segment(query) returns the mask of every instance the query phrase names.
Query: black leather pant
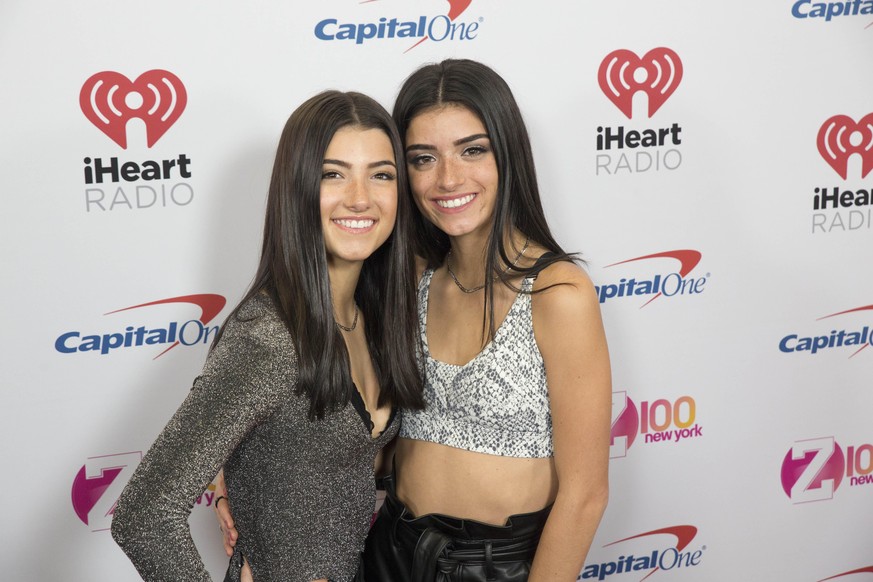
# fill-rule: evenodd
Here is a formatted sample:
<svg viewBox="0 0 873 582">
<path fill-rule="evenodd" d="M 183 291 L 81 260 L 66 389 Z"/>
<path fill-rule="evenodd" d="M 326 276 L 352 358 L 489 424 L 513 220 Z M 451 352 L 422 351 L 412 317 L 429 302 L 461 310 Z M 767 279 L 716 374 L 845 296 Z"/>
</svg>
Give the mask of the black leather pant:
<svg viewBox="0 0 873 582">
<path fill-rule="evenodd" d="M 551 507 L 533 513 L 510 516 L 505 526 L 495 526 L 476 521 L 431 514 L 416 519 L 389 489 L 385 501 L 367 538 L 364 559 L 365 579 L 370 582 L 519 582 L 527 580 L 538 541 Z"/>
</svg>

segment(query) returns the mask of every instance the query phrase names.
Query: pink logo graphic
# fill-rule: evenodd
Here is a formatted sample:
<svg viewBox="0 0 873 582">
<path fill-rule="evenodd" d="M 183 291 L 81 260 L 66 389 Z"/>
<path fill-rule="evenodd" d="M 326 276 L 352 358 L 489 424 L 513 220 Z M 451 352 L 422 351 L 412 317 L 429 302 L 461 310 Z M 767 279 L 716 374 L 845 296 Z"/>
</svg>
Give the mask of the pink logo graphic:
<svg viewBox="0 0 873 582">
<path fill-rule="evenodd" d="M 122 148 L 127 149 L 126 124 L 135 117 L 146 123 L 147 147 L 151 148 L 180 117 L 187 103 L 187 94 L 184 86 L 178 77 L 168 71 L 156 69 L 145 72 L 132 82 L 126 76 L 113 71 L 104 71 L 91 76 L 84 84 L 80 92 L 80 106 L 87 119 Z"/>
<path fill-rule="evenodd" d="M 130 477 L 142 458 L 142 452 L 133 452 L 89 458 L 76 475 L 72 485 L 71 494 L 73 509 L 81 521 L 90 527 L 92 531 L 100 531 L 109 529 L 117 500 Z"/>
<path fill-rule="evenodd" d="M 817 141 L 818 150 L 824 159 L 843 179 L 847 179 L 849 158 L 854 154 L 860 155 L 862 162 L 862 178 L 866 177 L 873 169 L 873 113 L 867 115 L 856 124 L 850 117 L 843 115 L 836 115 L 825 121 L 818 132 Z"/>
<path fill-rule="evenodd" d="M 824 582 L 835 579 L 855 574 L 861 574 L 866 573 L 873 574 L 873 566 L 868 566 L 857 569 L 841 573 L 818 581 L 819 582 Z M 864 577 L 864 579 L 869 580 L 869 577 Z"/>
<path fill-rule="evenodd" d="M 612 393 L 612 423 L 610 437 L 610 458 L 616 458 L 625 457 L 629 448 L 634 444 L 639 428 L 639 416 L 637 406 L 625 391 Z"/>
<path fill-rule="evenodd" d="M 226 304 L 226 300 L 223 296 L 215 294 L 196 294 L 165 299 L 146 303 L 128 307 L 109 312 L 103 315 L 107 315 L 139 308 L 157 305 L 176 303 L 190 303 L 199 307 L 202 312 L 198 320 L 204 327 L 219 314 Z M 180 344 L 180 340 L 177 340 L 154 358 L 155 360 Z"/>
<path fill-rule="evenodd" d="M 673 93 L 681 82 L 683 71 L 681 59 L 672 49 L 660 47 L 651 50 L 641 58 L 629 50 L 621 49 L 614 51 L 605 57 L 600 66 L 598 74 L 598 81 L 603 92 L 628 119 L 632 119 L 633 97 L 639 91 L 643 91 L 648 96 L 648 117 L 651 118 Z"/>
<path fill-rule="evenodd" d="M 638 435 L 642 435 L 644 443 L 678 443 L 703 435 L 703 428 L 696 421 L 696 400 L 688 395 L 681 396 L 672 401 L 665 398 L 641 401 L 639 407 L 623 390 L 612 393 L 612 418 L 610 452 L 610 458 L 619 458 L 627 456 L 628 449 L 632 446 Z"/>
<path fill-rule="evenodd" d="M 824 437 L 795 442 L 783 459 L 781 471 L 781 481 L 784 492 L 795 504 L 831 499 L 841 483 L 846 467 L 846 460 L 842 450 L 833 437 Z"/>
</svg>

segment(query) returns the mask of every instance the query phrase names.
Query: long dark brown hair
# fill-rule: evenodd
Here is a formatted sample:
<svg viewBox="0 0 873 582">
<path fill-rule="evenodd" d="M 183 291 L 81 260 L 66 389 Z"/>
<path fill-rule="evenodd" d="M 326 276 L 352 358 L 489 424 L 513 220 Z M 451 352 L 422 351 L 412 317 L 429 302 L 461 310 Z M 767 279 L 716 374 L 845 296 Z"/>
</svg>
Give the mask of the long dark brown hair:
<svg viewBox="0 0 873 582">
<path fill-rule="evenodd" d="M 289 331 L 297 352 L 299 371 L 297 391 L 310 399 L 309 419 L 322 418 L 326 412 L 349 404 L 353 388 L 348 353 L 334 318 L 320 210 L 320 190 L 325 152 L 338 129 L 346 127 L 383 130 L 392 143 L 397 169 L 398 206 L 395 228 L 385 243 L 364 261 L 354 297 L 364 316 L 366 337 L 381 390 L 379 406 L 389 402 L 406 409 L 423 409 L 422 384 L 416 357 L 420 339 L 416 307 L 414 255 L 410 247 L 412 211 L 401 139 L 389 114 L 374 99 L 356 92 L 325 91 L 307 100 L 291 114 L 280 137 L 269 190 L 260 262 L 252 285 L 240 304 L 263 292 L 270 296 Z"/>
<path fill-rule="evenodd" d="M 490 338 L 495 333 L 493 306 L 494 279 L 487 274 L 493 273 L 501 283 L 518 290 L 509 280 L 518 274 L 533 274 L 558 261 L 577 260 L 574 254 L 567 254 L 555 240 L 546 221 L 541 202 L 529 137 L 519 107 L 506 81 L 491 68 L 479 62 L 463 59 L 449 59 L 436 64 L 425 65 L 408 77 L 402 86 L 394 105 L 393 116 L 401 136 L 405 137 L 412 119 L 431 108 L 448 105 L 459 105 L 476 114 L 485 127 L 493 150 L 498 172 L 498 190 L 493 222 L 486 247 L 485 311 L 482 317 Z M 416 251 L 427 261 L 428 267 L 435 268 L 442 264 L 450 247 L 449 237 L 425 218 L 420 212 L 414 212 Z M 509 273 L 503 270 L 513 262 L 504 245 L 505 238 L 514 228 L 548 251 L 536 265 L 531 267 L 515 266 Z"/>
</svg>

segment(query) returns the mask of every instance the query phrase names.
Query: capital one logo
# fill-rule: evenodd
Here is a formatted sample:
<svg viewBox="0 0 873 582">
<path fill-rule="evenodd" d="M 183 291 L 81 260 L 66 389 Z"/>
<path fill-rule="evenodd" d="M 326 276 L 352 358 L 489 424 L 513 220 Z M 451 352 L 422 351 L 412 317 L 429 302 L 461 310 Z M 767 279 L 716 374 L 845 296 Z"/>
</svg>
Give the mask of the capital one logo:
<svg viewBox="0 0 873 582">
<path fill-rule="evenodd" d="M 435 42 L 450 41 L 470 41 L 477 38 L 479 26 L 483 20 L 464 22 L 458 19 L 469 7 L 473 0 L 447 0 L 449 10 L 437 16 L 420 15 L 417 19 L 405 20 L 383 16 L 369 22 L 357 23 L 342 22 L 337 18 L 325 18 L 316 23 L 313 31 L 316 38 L 322 41 L 347 40 L 359 45 L 374 39 L 420 39 L 403 52 L 410 51 L 429 39 Z M 370 4 L 379 0 L 363 0 L 358 4 Z"/>
<path fill-rule="evenodd" d="M 621 555 L 613 561 L 585 565 L 579 579 L 586 580 L 591 579 L 602 581 L 613 575 L 634 572 L 642 578 L 633 578 L 640 581 L 646 580 L 658 571 L 668 571 L 676 569 L 686 569 L 700 565 L 707 546 L 702 546 L 695 550 L 688 548 L 699 532 L 696 526 L 688 525 L 676 525 L 646 532 L 621 539 L 602 546 L 605 548 L 621 544 L 626 546 Z M 660 542 L 665 535 L 676 539 L 674 545 L 664 547 Z M 637 540 L 642 540 L 647 543 L 641 546 Z"/>
<path fill-rule="evenodd" d="M 652 117 L 675 91 L 682 79 L 683 69 L 681 60 L 676 52 L 666 47 L 659 47 L 649 51 L 641 58 L 630 50 L 619 49 L 606 56 L 599 67 L 598 82 L 606 97 L 630 120 L 633 116 L 633 99 L 635 94 L 640 91 L 646 94 L 648 99 L 648 118 Z"/>
<path fill-rule="evenodd" d="M 79 519 L 93 531 L 109 530 L 117 501 L 127 482 L 142 459 L 142 451 L 130 452 L 89 458 L 77 473 L 72 484 L 71 495 L 73 508 Z"/>
<path fill-rule="evenodd" d="M 710 272 L 697 278 L 689 276 L 702 259 L 702 253 L 692 249 L 679 249 L 649 254 L 616 262 L 605 266 L 607 268 L 643 261 L 666 259 L 678 262 L 678 270 L 657 274 L 650 278 L 644 276 L 623 278 L 616 282 L 595 286 L 601 304 L 611 299 L 633 297 L 648 298 L 639 308 L 643 308 L 662 296 L 670 297 L 694 295 L 702 293 L 710 276 Z"/>
<path fill-rule="evenodd" d="M 860 156 L 862 163 L 862 173 L 861 178 L 865 178 L 873 169 L 873 113 L 864 116 L 857 124 L 852 118 L 845 115 L 836 115 L 825 121 L 819 130 L 817 138 L 817 145 L 819 152 L 825 161 L 846 181 L 848 175 L 848 165 L 850 157 L 855 154 Z"/>
<path fill-rule="evenodd" d="M 104 315 L 109 315 L 154 306 L 176 304 L 190 304 L 200 309 L 200 317 L 183 322 L 171 321 L 165 325 L 150 328 L 143 325 L 130 325 L 111 333 L 97 333 L 89 334 L 78 331 L 71 331 L 61 334 L 55 341 L 55 350 L 61 353 L 68 354 L 91 352 L 107 355 L 118 349 L 134 348 L 143 346 L 171 344 L 152 359 L 156 359 L 181 344 L 187 346 L 210 343 L 218 331 L 218 327 L 208 325 L 222 310 L 226 304 L 225 297 L 215 294 L 196 294 L 162 299 L 111 311 Z"/>
<path fill-rule="evenodd" d="M 132 119 L 140 119 L 145 124 L 148 148 L 152 147 L 180 117 L 187 103 L 187 94 L 184 86 L 177 76 L 166 70 L 155 69 L 145 72 L 133 82 L 119 72 L 105 71 L 92 75 L 83 85 L 80 92 L 80 107 L 87 119 L 123 149 L 127 149 L 126 125 Z"/>
</svg>

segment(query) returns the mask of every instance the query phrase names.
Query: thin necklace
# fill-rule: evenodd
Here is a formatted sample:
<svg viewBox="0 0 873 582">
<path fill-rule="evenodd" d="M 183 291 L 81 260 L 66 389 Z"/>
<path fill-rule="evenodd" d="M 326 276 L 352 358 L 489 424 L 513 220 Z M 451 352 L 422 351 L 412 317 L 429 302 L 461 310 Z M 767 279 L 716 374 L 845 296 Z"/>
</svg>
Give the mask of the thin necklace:
<svg viewBox="0 0 873 582">
<path fill-rule="evenodd" d="M 347 332 L 351 332 L 355 330 L 358 322 L 358 318 L 359 312 L 356 302 L 354 305 L 355 309 L 353 322 L 350 327 L 345 326 L 335 320 L 336 325 L 341 329 Z"/>
<path fill-rule="evenodd" d="M 446 258 L 446 264 L 448 272 L 456 285 L 463 292 L 467 294 L 474 293 L 485 288 L 485 283 L 472 288 L 468 288 L 462 285 L 453 271 L 450 264 L 450 259 L 453 251 L 450 249 Z M 516 256 L 510 265 L 504 268 L 500 274 L 503 275 L 509 270 L 515 267 L 517 263 L 528 247 L 529 241 L 527 237 L 520 252 Z M 498 277 L 496 275 L 492 280 Z"/>
</svg>

